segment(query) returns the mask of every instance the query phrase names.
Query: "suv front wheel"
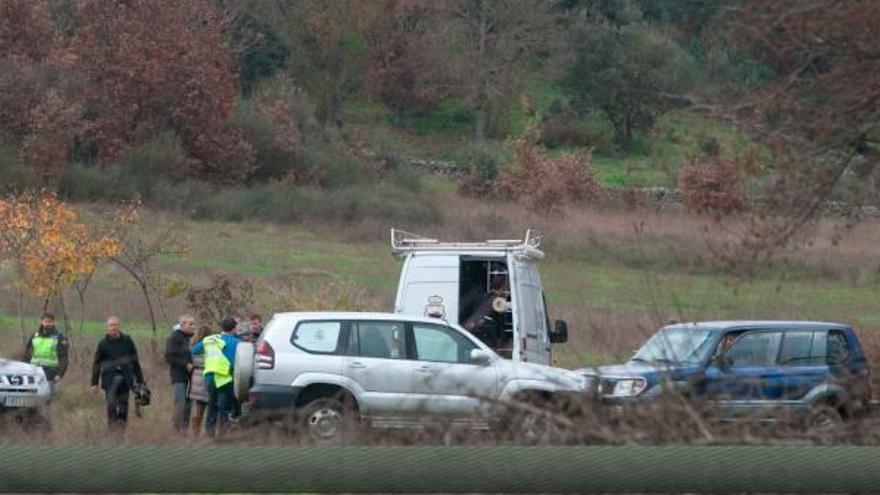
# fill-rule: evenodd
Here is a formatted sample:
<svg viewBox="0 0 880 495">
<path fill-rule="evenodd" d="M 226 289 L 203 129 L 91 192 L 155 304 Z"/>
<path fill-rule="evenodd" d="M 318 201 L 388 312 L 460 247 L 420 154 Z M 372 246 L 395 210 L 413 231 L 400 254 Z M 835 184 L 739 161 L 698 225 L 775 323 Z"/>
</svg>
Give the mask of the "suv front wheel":
<svg viewBox="0 0 880 495">
<path fill-rule="evenodd" d="M 813 407 L 809 419 L 809 428 L 814 431 L 821 432 L 827 432 L 835 429 L 843 424 L 843 419 L 839 411 L 833 407 L 827 404 L 820 404 Z"/>
<path fill-rule="evenodd" d="M 500 421 L 494 424 L 497 439 L 507 439 L 531 445 L 549 442 L 554 440 L 562 435 L 559 426 L 553 418 L 554 412 L 552 399 L 535 396 L 526 396 L 519 399 L 514 403 L 507 406 Z"/>
<path fill-rule="evenodd" d="M 324 397 L 314 400 L 305 405 L 300 413 L 303 429 L 310 441 L 319 444 L 332 444 L 339 443 L 348 433 L 352 431 L 355 424 L 355 413 L 352 407 L 348 407 L 341 401 L 335 398 Z"/>
</svg>

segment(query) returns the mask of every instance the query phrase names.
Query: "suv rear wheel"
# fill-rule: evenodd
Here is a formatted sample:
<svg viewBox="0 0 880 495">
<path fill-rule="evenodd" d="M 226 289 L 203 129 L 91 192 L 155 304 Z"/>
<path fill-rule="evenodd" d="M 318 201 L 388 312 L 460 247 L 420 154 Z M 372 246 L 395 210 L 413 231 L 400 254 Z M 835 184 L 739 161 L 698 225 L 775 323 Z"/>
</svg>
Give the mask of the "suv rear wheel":
<svg viewBox="0 0 880 495">
<path fill-rule="evenodd" d="M 309 440 L 319 444 L 332 444 L 339 443 L 348 433 L 352 432 L 355 424 L 355 413 L 352 407 L 346 405 L 341 401 L 335 398 L 324 397 L 316 399 L 305 405 L 300 413 L 301 425 Z"/>
</svg>

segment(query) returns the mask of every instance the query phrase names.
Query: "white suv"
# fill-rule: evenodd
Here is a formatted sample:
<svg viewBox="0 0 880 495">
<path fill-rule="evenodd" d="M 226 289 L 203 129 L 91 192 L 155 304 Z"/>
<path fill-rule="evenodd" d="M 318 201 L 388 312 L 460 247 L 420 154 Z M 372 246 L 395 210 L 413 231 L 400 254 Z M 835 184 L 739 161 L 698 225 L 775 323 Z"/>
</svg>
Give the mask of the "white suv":
<svg viewBox="0 0 880 495">
<path fill-rule="evenodd" d="M 542 406 L 579 403 L 586 391 L 584 377 L 569 370 L 502 359 L 479 340 L 460 327 L 435 319 L 387 313 L 281 313 L 274 316 L 255 345 L 243 344 L 239 346 L 235 370 L 236 394 L 248 397 L 245 410 L 251 415 L 278 414 L 297 418 L 314 441 L 333 441 L 356 422 L 366 421 L 376 426 L 414 423 L 421 424 L 436 417 L 479 419 L 486 424 L 518 429 L 538 426 Z M 504 413 L 499 413 L 498 404 L 520 404 L 525 401 L 530 405 L 522 408 L 503 407 Z M 527 436 L 539 433 L 535 431 L 520 431 Z M 519 415 L 510 411 L 527 411 Z"/>
<path fill-rule="evenodd" d="M 43 419 L 43 410 L 51 398 L 50 386 L 44 372 L 40 367 L 22 362 L 4 359 L 0 356 L 0 413 L 8 412 L 13 413 L 20 417 L 29 417 Z"/>
</svg>

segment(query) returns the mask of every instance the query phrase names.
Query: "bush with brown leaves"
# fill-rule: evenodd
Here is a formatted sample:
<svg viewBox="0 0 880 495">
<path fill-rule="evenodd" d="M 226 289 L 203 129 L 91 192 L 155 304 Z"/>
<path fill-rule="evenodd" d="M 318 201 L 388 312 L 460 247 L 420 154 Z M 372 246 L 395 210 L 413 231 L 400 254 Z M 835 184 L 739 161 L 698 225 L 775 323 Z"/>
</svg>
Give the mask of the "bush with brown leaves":
<svg viewBox="0 0 880 495">
<path fill-rule="evenodd" d="M 589 152 L 566 152 L 555 155 L 548 154 L 544 148 L 537 144 L 538 138 L 535 132 L 529 132 L 508 142 L 508 146 L 514 154 L 514 165 L 501 174 L 495 184 L 494 191 L 497 196 L 519 202 L 533 211 L 547 213 L 561 211 L 565 206 L 583 204 L 593 201 L 598 197 L 599 187 L 594 175 Z"/>
<path fill-rule="evenodd" d="M 691 164 L 682 168 L 679 172 L 678 181 L 683 204 L 688 211 L 701 214 L 724 215 L 744 210 L 745 205 L 745 195 L 743 189 L 743 174 L 737 161 L 730 158 L 717 156 L 708 158 L 703 161 L 693 160 Z"/>
</svg>

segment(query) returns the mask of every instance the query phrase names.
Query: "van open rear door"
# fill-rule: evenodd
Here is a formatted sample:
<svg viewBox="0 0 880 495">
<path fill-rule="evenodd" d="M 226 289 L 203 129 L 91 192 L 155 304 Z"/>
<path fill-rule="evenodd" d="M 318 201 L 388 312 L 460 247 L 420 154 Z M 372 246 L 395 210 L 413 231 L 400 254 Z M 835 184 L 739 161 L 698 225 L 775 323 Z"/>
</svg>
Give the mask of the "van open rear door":
<svg viewBox="0 0 880 495">
<path fill-rule="evenodd" d="M 519 356 L 520 360 L 542 364 L 550 364 L 550 343 L 548 339 L 546 310 L 544 306 L 541 280 L 535 265 L 525 260 L 519 259 L 513 254 L 509 254 L 508 259 L 511 276 L 512 302 L 514 310 L 514 334 L 515 340 L 514 353 Z"/>
</svg>

